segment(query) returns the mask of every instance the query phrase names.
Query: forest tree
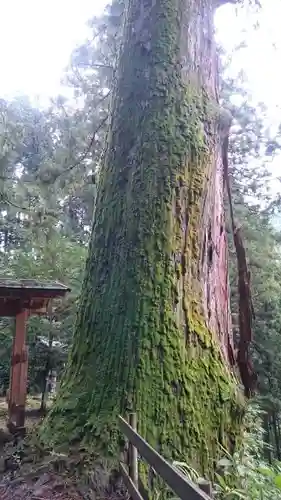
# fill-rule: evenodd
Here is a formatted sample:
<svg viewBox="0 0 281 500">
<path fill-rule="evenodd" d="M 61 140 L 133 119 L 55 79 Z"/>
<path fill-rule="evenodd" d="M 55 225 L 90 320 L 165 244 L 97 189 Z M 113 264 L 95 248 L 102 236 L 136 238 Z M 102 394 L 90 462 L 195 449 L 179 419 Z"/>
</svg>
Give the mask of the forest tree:
<svg viewBox="0 0 281 500">
<path fill-rule="evenodd" d="M 57 399 L 40 432 L 43 441 L 54 445 L 79 439 L 94 446 L 95 450 L 117 449 L 117 416 L 136 410 L 140 434 L 167 457 L 184 457 L 204 473 L 211 473 L 221 445 L 233 447 L 239 428 L 241 414 L 236 380 L 232 372 L 234 360 L 229 299 L 227 244 L 223 206 L 223 174 L 218 124 L 218 88 L 217 55 L 214 39 L 214 2 L 210 0 L 130 0 L 124 16 L 123 36 L 113 92 L 104 164 L 99 173 L 94 217 L 80 305 L 66 371 Z"/>
</svg>

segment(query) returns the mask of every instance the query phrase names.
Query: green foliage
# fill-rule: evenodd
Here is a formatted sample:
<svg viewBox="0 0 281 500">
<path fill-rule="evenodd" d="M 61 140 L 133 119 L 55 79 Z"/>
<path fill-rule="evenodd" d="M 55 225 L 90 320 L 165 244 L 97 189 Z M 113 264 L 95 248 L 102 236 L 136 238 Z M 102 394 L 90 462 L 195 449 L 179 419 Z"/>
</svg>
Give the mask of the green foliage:
<svg viewBox="0 0 281 500">
<path fill-rule="evenodd" d="M 5 394 L 9 384 L 10 368 L 10 357 L 12 344 L 11 327 L 10 321 L 2 319 L 0 323 L 1 330 L 0 337 L 0 396 Z"/>
<path fill-rule="evenodd" d="M 237 78 L 228 78 L 228 70 L 226 66 L 223 84 L 223 101 L 231 110 L 234 120 L 230 142 L 230 179 L 232 191 L 234 213 L 237 225 L 241 227 L 248 260 L 253 302 L 256 317 L 253 330 L 252 356 L 258 377 L 258 388 L 260 404 L 264 411 L 263 422 L 266 431 L 265 439 L 273 447 L 265 449 L 265 454 L 268 459 L 281 458 L 280 437 L 280 398 L 281 394 L 280 365 L 281 361 L 280 356 L 281 325 L 280 320 L 281 279 L 280 227 L 273 216 L 280 205 L 272 192 L 273 182 L 275 190 L 279 181 L 273 178 L 269 168 L 272 157 L 276 152 L 276 148 L 269 157 L 268 143 L 278 141 L 279 131 L 268 130 L 266 124 L 266 110 L 264 104 L 254 103 L 246 87 L 243 75 L 237 75 Z M 231 231 L 229 229 L 231 302 L 235 340 L 238 343 L 239 335 L 237 280 L 237 266 Z"/>
<path fill-rule="evenodd" d="M 216 488 L 218 498 L 222 500 L 226 499 L 230 500 L 238 498 L 242 498 L 250 500 L 277 500 L 281 498 L 281 463 L 275 462 L 270 465 L 265 461 L 263 456 L 265 444 L 263 439 L 264 431 L 262 425 L 263 421 L 262 417 L 262 413 L 257 406 L 254 405 L 249 407 L 247 414 L 246 429 L 243 438 L 243 447 L 236 453 L 232 456 L 228 454 L 217 463 L 220 472 L 216 474 L 217 481 Z"/>
<path fill-rule="evenodd" d="M 53 171 L 54 157 L 57 145 L 55 136 L 52 131 L 57 125 L 53 111 L 39 111 L 31 107 L 27 100 L 22 99 L 9 103 L 2 102 L 2 141 L 5 146 L 2 151 L 6 151 L 2 166 L 0 209 L 0 247 L 1 251 L 0 276 L 19 279 L 24 278 L 63 282 L 70 287 L 72 291 L 63 303 L 54 303 L 54 311 L 55 317 L 52 325 L 42 317 L 31 318 L 28 328 L 29 354 L 29 390 L 41 389 L 44 384 L 46 359 L 57 358 L 59 371 L 65 358 L 65 353 L 58 354 L 56 349 L 46 346 L 37 338 L 42 335 L 48 344 L 50 339 L 69 345 L 76 314 L 76 299 L 81 287 L 86 253 L 86 238 L 87 232 L 80 207 L 69 209 L 68 200 L 68 189 L 55 189 L 53 185 L 47 186 L 41 172 Z M 1 382 L 3 390 L 7 390 L 12 339 L 14 332 L 9 322 L 1 318 Z M 67 229 L 73 226 L 73 219 L 79 219 L 82 231 L 77 227 L 75 231 Z M 87 212 L 87 221 L 91 218 Z"/>
<path fill-rule="evenodd" d="M 232 455 L 228 453 L 226 449 L 221 448 L 221 456 L 216 465 L 216 470 L 213 488 L 214 498 L 220 500 L 276 500 L 281 499 L 281 463 L 276 461 L 270 465 L 264 458 L 264 447 L 267 444 L 264 442 L 263 417 L 263 413 L 255 403 L 248 406 L 244 423 L 245 425 L 239 450 Z M 197 471 L 184 462 L 173 461 L 173 465 L 177 468 L 193 482 L 198 484 L 201 479 Z M 171 500 L 176 500 L 176 498 L 170 496 Z"/>
</svg>

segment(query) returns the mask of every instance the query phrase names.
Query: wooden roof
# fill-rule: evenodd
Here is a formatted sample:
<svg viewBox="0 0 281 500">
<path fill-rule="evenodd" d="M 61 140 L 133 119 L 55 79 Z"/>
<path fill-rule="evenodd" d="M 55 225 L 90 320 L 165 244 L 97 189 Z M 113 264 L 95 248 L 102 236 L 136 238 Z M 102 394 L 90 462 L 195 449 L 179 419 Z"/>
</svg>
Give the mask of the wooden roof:
<svg viewBox="0 0 281 500">
<path fill-rule="evenodd" d="M 21 279 L 23 280 L 15 280 L 7 278 L 0 278 L 0 316 L 14 316 L 24 309 L 28 309 L 31 314 L 45 314 L 47 307 L 50 300 L 56 298 L 65 296 L 70 290 L 68 287 L 58 282 L 43 282 L 35 280 Z"/>
</svg>

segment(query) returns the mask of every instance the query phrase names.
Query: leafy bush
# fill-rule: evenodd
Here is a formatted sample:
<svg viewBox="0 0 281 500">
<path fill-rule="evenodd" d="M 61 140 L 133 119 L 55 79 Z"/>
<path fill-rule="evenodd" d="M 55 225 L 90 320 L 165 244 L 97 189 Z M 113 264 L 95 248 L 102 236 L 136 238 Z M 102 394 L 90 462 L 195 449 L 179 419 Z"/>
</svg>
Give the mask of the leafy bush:
<svg viewBox="0 0 281 500">
<path fill-rule="evenodd" d="M 218 500 L 235 500 L 239 499 L 256 500 L 281 500 L 281 462 L 276 461 L 271 465 L 264 459 L 264 451 L 266 446 L 263 437 L 264 432 L 262 425 L 262 412 L 256 404 L 251 404 L 248 408 L 245 423 L 245 429 L 241 448 L 232 457 L 227 451 L 222 448 L 222 458 L 218 461 L 217 466 L 216 481 L 214 485 L 214 498 Z M 183 462 L 174 462 L 173 465 L 177 468 L 192 481 L 196 483 L 200 480 L 199 476 L 196 471 L 187 464 Z"/>
<path fill-rule="evenodd" d="M 269 465 L 264 458 L 265 443 L 263 438 L 264 434 L 262 423 L 262 413 L 256 404 L 251 404 L 248 408 L 245 424 L 245 429 L 243 437 L 243 446 L 232 457 L 223 449 L 224 456 L 218 463 L 218 471 L 216 475 L 215 494 L 215 498 L 222 500 L 233 500 L 237 498 L 251 500 L 281 500 L 281 462 L 275 462 Z"/>
</svg>

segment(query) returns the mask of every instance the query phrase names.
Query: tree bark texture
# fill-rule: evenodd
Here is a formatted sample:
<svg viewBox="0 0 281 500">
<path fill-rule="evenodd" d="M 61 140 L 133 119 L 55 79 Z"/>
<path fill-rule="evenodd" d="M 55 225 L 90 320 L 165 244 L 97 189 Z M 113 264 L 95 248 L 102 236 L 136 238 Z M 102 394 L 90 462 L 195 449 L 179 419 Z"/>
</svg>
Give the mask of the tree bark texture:
<svg viewBox="0 0 281 500">
<path fill-rule="evenodd" d="M 227 446 L 234 441 L 240 422 L 235 380 L 231 373 L 232 353 L 227 261 L 227 248 L 223 209 L 222 170 L 216 126 L 217 98 L 217 57 L 214 41 L 213 8 L 210 0 L 129 0 L 113 97 L 105 163 L 100 174 L 92 233 L 78 317 L 66 373 L 55 404 L 41 431 L 43 441 L 57 443 L 77 438 L 108 449 L 117 446 L 115 435 L 118 414 L 137 411 L 140 434 L 167 457 L 189 460 L 203 472 L 211 471 L 218 453 L 218 442 Z"/>
</svg>

